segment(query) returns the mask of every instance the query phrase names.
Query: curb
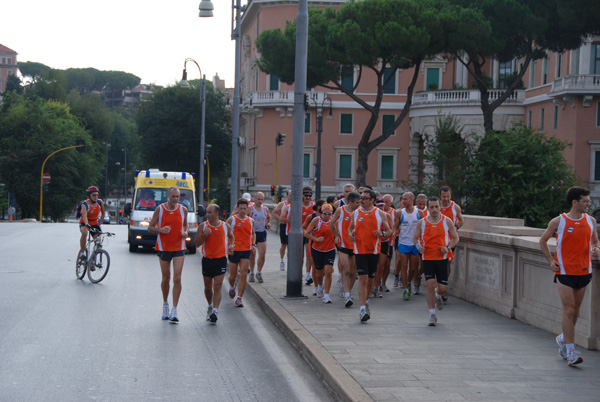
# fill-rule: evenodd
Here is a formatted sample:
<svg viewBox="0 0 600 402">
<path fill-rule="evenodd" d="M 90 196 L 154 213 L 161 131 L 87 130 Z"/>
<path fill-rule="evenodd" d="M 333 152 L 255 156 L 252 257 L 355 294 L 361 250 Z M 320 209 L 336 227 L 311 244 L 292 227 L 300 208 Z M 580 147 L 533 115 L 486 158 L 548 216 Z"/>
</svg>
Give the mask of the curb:
<svg viewBox="0 0 600 402">
<path fill-rule="evenodd" d="M 290 344 L 311 366 L 324 383 L 330 388 L 338 399 L 345 401 L 375 401 L 360 385 L 329 353 L 310 332 L 303 327 L 278 301 L 261 286 L 249 283 L 246 289 L 253 297 L 262 309 L 284 335 Z"/>
</svg>

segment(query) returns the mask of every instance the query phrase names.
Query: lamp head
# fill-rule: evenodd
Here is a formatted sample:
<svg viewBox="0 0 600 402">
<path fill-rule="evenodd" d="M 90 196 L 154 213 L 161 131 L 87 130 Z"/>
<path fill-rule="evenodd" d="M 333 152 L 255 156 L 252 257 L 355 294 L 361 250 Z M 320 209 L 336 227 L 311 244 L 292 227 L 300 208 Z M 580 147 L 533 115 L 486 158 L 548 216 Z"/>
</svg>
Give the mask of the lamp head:
<svg viewBox="0 0 600 402">
<path fill-rule="evenodd" d="M 199 16 L 202 17 L 213 17 L 213 12 L 214 8 L 213 5 L 210 0 L 203 0 L 200 2 L 199 9 L 200 11 Z"/>
<path fill-rule="evenodd" d="M 179 84 L 180 84 L 181 87 L 186 88 L 190 88 L 190 86 L 187 80 L 187 72 L 185 68 L 183 70 L 182 79 Z"/>
</svg>

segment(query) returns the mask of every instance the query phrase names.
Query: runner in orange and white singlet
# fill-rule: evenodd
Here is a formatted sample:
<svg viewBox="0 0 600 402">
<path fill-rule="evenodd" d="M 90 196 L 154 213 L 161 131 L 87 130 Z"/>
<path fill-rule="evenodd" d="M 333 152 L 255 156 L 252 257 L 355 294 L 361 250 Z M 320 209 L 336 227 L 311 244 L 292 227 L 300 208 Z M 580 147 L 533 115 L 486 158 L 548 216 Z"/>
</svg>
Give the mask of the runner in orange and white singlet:
<svg viewBox="0 0 600 402">
<path fill-rule="evenodd" d="M 393 230 L 390 230 L 387 236 L 381 238 L 379 257 L 378 265 L 376 274 L 373 280 L 373 286 L 370 290 L 370 297 L 375 298 L 383 298 L 383 290 L 380 291 L 384 268 L 388 259 L 388 254 L 391 248 L 393 252 L 393 245 L 389 246 L 393 243 Z M 389 227 L 393 229 L 393 220 L 392 215 L 385 211 L 386 205 L 383 197 L 377 197 L 375 201 L 375 206 L 383 213 L 382 215 L 383 219 L 387 221 Z"/>
<path fill-rule="evenodd" d="M 183 205 L 179 204 L 180 192 L 177 187 L 170 187 L 167 192 L 168 202 L 159 205 L 155 210 L 148 227 L 148 232 L 157 234 L 157 242 L 155 248 L 158 253 L 162 276 L 161 287 L 163 298 L 163 312 L 162 319 L 165 320 L 169 319 L 171 323 L 179 323 L 179 319 L 177 315 L 177 307 L 181 292 L 181 278 L 184 261 L 184 256 L 186 247 L 185 240 L 188 235 L 187 210 Z M 173 307 L 169 316 L 168 294 L 169 296 L 171 271 L 170 269 L 171 261 L 173 261 Z"/>
<path fill-rule="evenodd" d="M 350 240 L 354 242 L 355 261 L 359 278 L 359 291 L 358 289 L 360 308 L 360 321 L 365 322 L 370 319 L 371 313 L 368 307 L 368 296 L 373 286 L 373 281 L 378 267 L 381 239 L 390 235 L 390 229 L 384 213 L 373 205 L 377 194 L 372 190 L 364 188 L 361 197 L 361 205 L 358 209 L 354 211 L 349 231 Z"/>
<path fill-rule="evenodd" d="M 230 226 L 225 222 L 219 220 L 220 207 L 216 204 L 209 204 L 206 209 L 206 215 L 207 221 L 203 222 L 199 228 L 195 243 L 196 247 L 202 246 L 202 271 L 204 283 L 204 294 L 208 304 L 208 308 L 206 318 L 211 324 L 216 324 L 218 317 L 218 310 L 221 299 L 221 290 L 227 267 L 227 255 L 233 254 L 234 242 L 234 237 Z"/>
<path fill-rule="evenodd" d="M 79 258 L 84 260 L 87 258 L 85 251 L 88 233 L 88 225 L 100 232 L 100 224 L 103 222 L 105 214 L 105 209 L 104 202 L 99 197 L 99 189 L 95 186 L 91 186 L 86 189 L 87 199 L 83 201 L 79 204 L 79 214 L 81 215 L 79 225 L 81 235 L 80 238 L 80 253 Z M 93 235 L 94 239 L 97 235 Z"/>
<path fill-rule="evenodd" d="M 450 187 L 444 186 L 440 188 L 441 209 L 441 213 L 451 219 L 457 230 L 463 226 L 464 222 L 461 207 L 453 201 L 451 200 L 452 194 Z M 448 276 L 451 272 L 451 264 L 452 258 L 450 258 L 448 266 Z M 444 299 L 444 303 L 447 299 L 447 295 Z"/>
<path fill-rule="evenodd" d="M 245 198 L 240 198 L 237 202 L 237 214 L 230 216 L 227 222 L 231 227 L 234 235 L 234 245 L 233 254 L 229 256 L 229 275 L 228 280 L 230 285 L 229 296 L 232 300 L 235 296 L 235 307 L 243 307 L 243 297 L 247 284 L 249 266 L 251 255 L 256 254 L 256 237 L 253 219 L 248 216 L 249 207 L 249 203 Z M 236 286 L 238 275 L 239 275 L 239 281 Z M 237 286 L 237 298 L 236 295 L 236 288 Z"/>
<path fill-rule="evenodd" d="M 346 205 L 337 208 L 331 220 L 331 227 L 334 234 L 334 238 L 338 251 L 338 266 L 341 274 L 345 301 L 345 307 L 349 308 L 354 304 L 351 295 L 351 291 L 356 280 L 356 267 L 354 259 L 354 244 L 349 237 L 349 229 L 354 211 L 360 206 L 360 194 L 356 192 L 350 192 L 347 196 Z"/>
<path fill-rule="evenodd" d="M 566 200 L 571 210 L 552 219 L 539 241 L 540 247 L 554 274 L 554 281 L 557 286 L 563 309 L 562 316 L 562 333 L 555 338 L 559 347 L 558 355 L 571 366 L 582 363 L 583 359 L 574 347 L 575 328 L 581 303 L 584 297 L 586 286 L 591 282 L 592 270 L 591 256 L 600 259 L 600 252 L 596 220 L 586 212 L 592 203 L 589 190 L 581 187 L 571 187 L 566 193 Z M 556 251 L 553 259 L 547 241 L 556 235 Z"/>
<path fill-rule="evenodd" d="M 439 310 L 443 310 L 443 303 L 442 296 L 447 292 L 448 274 L 448 262 L 452 253 L 451 248 L 455 246 L 459 240 L 458 234 L 455 226 L 449 218 L 441 214 L 440 207 L 440 199 L 436 197 L 430 197 L 427 204 L 430 215 L 418 221 L 413 238 L 413 242 L 422 255 L 423 265 L 427 287 L 426 297 L 430 315 L 429 326 L 437 326 L 436 306 Z"/>
<path fill-rule="evenodd" d="M 330 295 L 330 290 L 332 281 L 333 265 L 335 258 L 335 249 L 334 234 L 331 227 L 330 222 L 333 211 L 333 206 L 329 204 L 323 204 L 321 207 L 321 216 L 314 217 L 304 232 L 304 235 L 311 240 L 311 252 L 315 268 L 315 282 L 317 285 L 317 297 L 323 297 L 323 303 L 327 304 L 332 303 Z"/>
</svg>

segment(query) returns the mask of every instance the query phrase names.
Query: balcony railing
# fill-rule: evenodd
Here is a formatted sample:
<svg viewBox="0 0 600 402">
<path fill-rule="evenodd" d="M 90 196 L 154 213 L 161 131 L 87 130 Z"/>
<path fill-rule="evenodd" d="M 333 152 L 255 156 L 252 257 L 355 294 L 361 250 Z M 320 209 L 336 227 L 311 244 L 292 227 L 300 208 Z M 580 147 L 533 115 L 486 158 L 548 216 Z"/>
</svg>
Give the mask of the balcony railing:
<svg viewBox="0 0 600 402">
<path fill-rule="evenodd" d="M 243 102 L 246 104 L 250 104 L 254 107 L 293 107 L 294 101 L 294 91 L 258 91 L 253 93 Z M 309 100 L 314 100 L 318 104 L 322 104 L 327 94 L 326 92 L 311 91 L 307 93 Z M 309 101 L 309 105 L 314 104 Z"/>
<path fill-rule="evenodd" d="M 480 90 L 472 89 L 470 90 L 451 90 L 431 91 L 418 93 L 413 96 L 412 106 L 417 107 L 421 106 L 426 107 L 441 105 L 480 105 L 481 97 Z M 515 90 L 508 98 L 504 104 L 522 104 L 525 98 L 525 92 L 522 90 Z M 501 89 L 489 90 L 489 101 L 492 102 L 502 96 L 505 90 Z"/>
<path fill-rule="evenodd" d="M 558 96 L 570 94 L 576 95 L 577 94 L 583 95 L 588 94 L 600 94 L 600 75 L 568 75 L 554 79 L 551 92 L 548 94 L 551 96 Z"/>
</svg>

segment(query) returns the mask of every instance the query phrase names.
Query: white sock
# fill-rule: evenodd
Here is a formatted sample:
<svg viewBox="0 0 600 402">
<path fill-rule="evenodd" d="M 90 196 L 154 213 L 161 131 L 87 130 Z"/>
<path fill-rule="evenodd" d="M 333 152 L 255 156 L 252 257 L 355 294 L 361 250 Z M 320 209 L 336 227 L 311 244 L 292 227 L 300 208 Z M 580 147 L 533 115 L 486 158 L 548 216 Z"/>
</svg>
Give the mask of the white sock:
<svg viewBox="0 0 600 402">
<path fill-rule="evenodd" d="M 216 313 L 218 312 L 218 308 L 213 308 L 213 312 Z"/>
<path fill-rule="evenodd" d="M 281 259 L 281 262 L 285 262 L 284 259 Z"/>
<path fill-rule="evenodd" d="M 328 298 L 331 296 L 328 294 L 324 294 L 324 297 Z"/>
<path fill-rule="evenodd" d="M 568 353 L 571 353 L 571 351 L 574 351 L 574 344 L 572 343 L 568 344 L 566 344 L 566 348 Z"/>
<path fill-rule="evenodd" d="M 349 292 L 345 292 L 344 295 L 346 297 L 350 297 L 351 293 Z"/>
<path fill-rule="evenodd" d="M 564 335 L 562 332 L 559 336 L 559 340 L 564 343 Z"/>
<path fill-rule="evenodd" d="M 362 311 L 366 310 L 366 306 L 362 305 L 360 307 L 360 311 Z"/>
<path fill-rule="evenodd" d="M 211 309 L 213 308 L 213 305 L 211 304 L 207 307 Z"/>
<path fill-rule="evenodd" d="M 436 310 L 435 308 L 433 309 L 429 309 L 430 315 L 435 315 Z"/>
</svg>

